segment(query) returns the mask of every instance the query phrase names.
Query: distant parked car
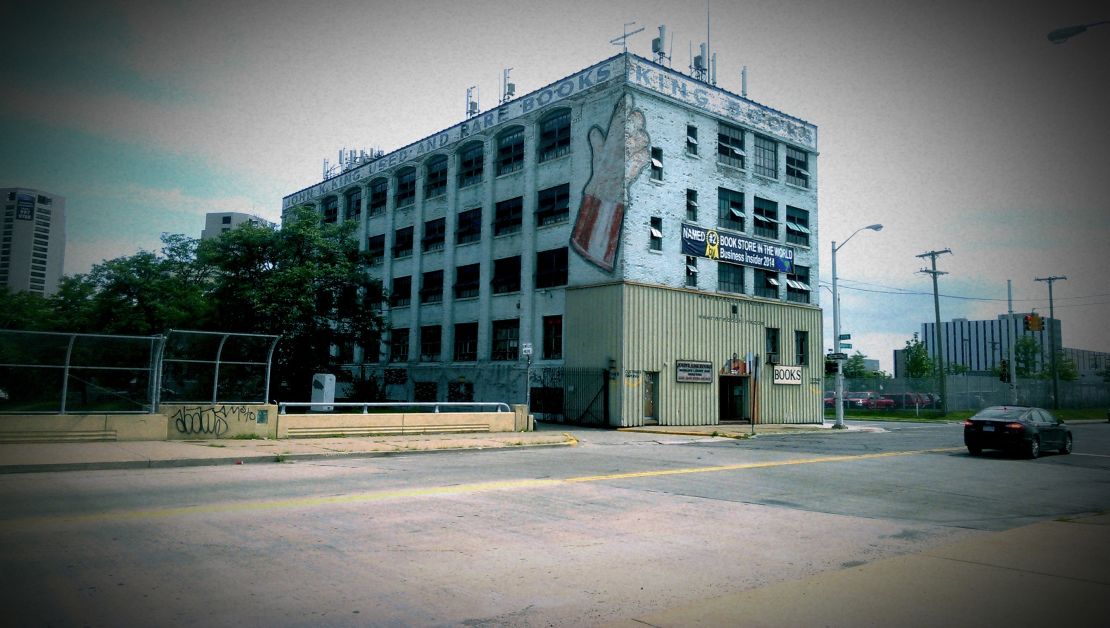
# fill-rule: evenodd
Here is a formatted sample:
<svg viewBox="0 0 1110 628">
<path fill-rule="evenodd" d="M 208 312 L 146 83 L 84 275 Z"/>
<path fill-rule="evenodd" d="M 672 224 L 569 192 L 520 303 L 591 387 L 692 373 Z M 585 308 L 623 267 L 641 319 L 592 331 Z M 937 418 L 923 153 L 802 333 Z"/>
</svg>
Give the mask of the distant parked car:
<svg viewBox="0 0 1110 628">
<path fill-rule="evenodd" d="M 1001 449 L 1023 454 L 1029 458 L 1037 458 L 1043 450 L 1056 450 L 1063 454 L 1071 453 L 1073 445 L 1073 436 L 1067 425 L 1048 411 L 1040 408 L 1024 406 L 993 406 L 982 410 L 964 422 L 964 441 L 971 455 L 979 455 L 983 449 Z"/>
<path fill-rule="evenodd" d="M 895 404 L 893 400 L 883 398 L 879 394 L 871 391 L 845 393 L 845 406 L 850 407 L 873 409 L 889 409 L 894 408 Z"/>
<path fill-rule="evenodd" d="M 893 402 L 895 408 L 904 409 L 927 408 L 932 407 L 933 403 L 931 398 L 927 393 L 906 392 L 901 393 L 890 393 L 881 395 L 883 399 L 887 399 Z"/>
<path fill-rule="evenodd" d="M 835 393 L 825 393 L 823 402 L 825 408 L 835 408 Z"/>
</svg>

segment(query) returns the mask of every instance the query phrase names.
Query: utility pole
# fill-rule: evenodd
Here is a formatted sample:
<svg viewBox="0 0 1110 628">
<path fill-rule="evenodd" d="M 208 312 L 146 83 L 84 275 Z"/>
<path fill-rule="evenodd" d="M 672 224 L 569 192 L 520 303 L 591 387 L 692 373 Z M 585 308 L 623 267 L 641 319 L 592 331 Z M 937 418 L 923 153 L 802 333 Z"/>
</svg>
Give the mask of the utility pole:
<svg viewBox="0 0 1110 628">
<path fill-rule="evenodd" d="M 1050 317 L 1049 315 L 1050 327 L 1049 331 L 1050 339 L 1050 347 L 1051 365 L 1053 380 L 1053 409 L 1059 409 L 1058 390 L 1057 353 L 1055 342 L 1055 337 L 1058 327 L 1055 322 L 1053 303 L 1053 283 L 1058 280 L 1067 280 L 1067 276 L 1052 276 L 1045 278 L 1035 278 L 1036 282 L 1048 281 L 1050 308 Z"/>
<path fill-rule="evenodd" d="M 1009 316 L 1010 338 L 1008 354 L 1008 365 L 1011 394 L 1011 404 L 1017 405 L 1016 369 L 1015 346 L 1018 333 L 1016 322 L 1013 315 L 1012 287 L 1011 280 L 1007 279 L 1008 295 L 1008 312 Z"/>
<path fill-rule="evenodd" d="M 951 250 L 947 248 L 939 251 L 931 251 L 915 256 L 919 258 L 929 257 L 931 261 L 931 270 L 923 269 L 919 272 L 932 275 L 935 316 L 935 339 L 937 354 L 937 365 L 939 377 L 939 387 L 941 399 L 941 409 L 942 415 L 947 415 L 948 400 L 946 392 L 946 376 L 944 365 L 941 326 L 941 320 L 939 307 L 938 276 L 949 273 L 936 270 L 936 257 L 943 254 L 952 254 Z"/>
</svg>

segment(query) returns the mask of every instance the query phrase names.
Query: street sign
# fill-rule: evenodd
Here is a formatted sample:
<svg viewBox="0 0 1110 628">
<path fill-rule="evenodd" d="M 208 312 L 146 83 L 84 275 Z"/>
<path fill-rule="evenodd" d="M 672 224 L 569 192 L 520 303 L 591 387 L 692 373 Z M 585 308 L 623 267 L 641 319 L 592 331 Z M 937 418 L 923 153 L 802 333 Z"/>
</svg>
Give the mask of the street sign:
<svg viewBox="0 0 1110 628">
<path fill-rule="evenodd" d="M 849 343 L 842 343 L 844 342 L 840 343 L 840 348 L 843 349 L 851 349 L 853 344 Z"/>
<path fill-rule="evenodd" d="M 844 334 L 840 334 L 839 336 L 839 340 L 850 340 L 851 338 L 851 334 L 846 333 Z"/>
<path fill-rule="evenodd" d="M 531 342 L 526 342 L 521 344 L 521 352 L 523 356 L 531 356 L 533 353 L 533 346 Z"/>
<path fill-rule="evenodd" d="M 827 357 L 831 360 L 847 360 L 848 358 L 847 354 L 843 353 L 829 353 Z"/>
</svg>

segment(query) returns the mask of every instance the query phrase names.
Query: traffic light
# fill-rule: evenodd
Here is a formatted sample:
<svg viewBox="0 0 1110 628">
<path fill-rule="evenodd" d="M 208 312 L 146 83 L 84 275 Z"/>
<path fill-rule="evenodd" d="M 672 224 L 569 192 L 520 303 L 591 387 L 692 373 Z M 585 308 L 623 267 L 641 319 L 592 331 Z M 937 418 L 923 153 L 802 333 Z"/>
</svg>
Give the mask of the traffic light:
<svg viewBox="0 0 1110 628">
<path fill-rule="evenodd" d="M 832 375 L 837 373 L 837 361 L 827 360 L 825 362 L 825 375 Z"/>
<path fill-rule="evenodd" d="M 1009 364 L 1007 359 L 1002 359 L 1000 365 L 1000 375 L 999 380 L 1008 384 L 1010 381 Z"/>
<path fill-rule="evenodd" d="M 1028 314 L 1023 317 L 1023 329 L 1026 331 L 1032 331 L 1032 320 L 1033 316 Z"/>
<path fill-rule="evenodd" d="M 1042 331 L 1044 328 L 1044 318 L 1035 313 L 1031 314 L 1030 327 L 1030 331 Z"/>
</svg>

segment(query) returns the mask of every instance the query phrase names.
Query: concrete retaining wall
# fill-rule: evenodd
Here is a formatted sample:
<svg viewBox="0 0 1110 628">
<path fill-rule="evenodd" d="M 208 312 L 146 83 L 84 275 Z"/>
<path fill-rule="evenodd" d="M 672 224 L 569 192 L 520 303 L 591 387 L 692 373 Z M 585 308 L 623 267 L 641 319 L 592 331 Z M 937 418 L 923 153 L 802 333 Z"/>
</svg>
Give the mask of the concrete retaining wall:
<svg viewBox="0 0 1110 628">
<path fill-rule="evenodd" d="M 0 415 L 0 443 L 194 440 L 241 438 L 286 438 L 477 432 L 531 431 L 535 426 L 523 405 L 514 406 L 514 412 L 468 412 L 363 414 L 278 414 L 277 406 L 258 404 L 166 404 L 158 414 L 96 415 Z"/>
</svg>

